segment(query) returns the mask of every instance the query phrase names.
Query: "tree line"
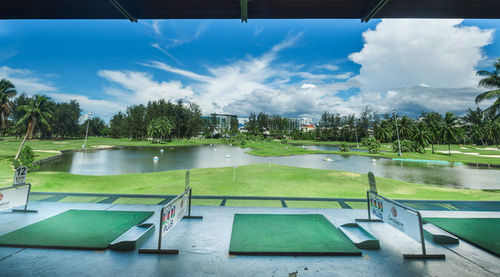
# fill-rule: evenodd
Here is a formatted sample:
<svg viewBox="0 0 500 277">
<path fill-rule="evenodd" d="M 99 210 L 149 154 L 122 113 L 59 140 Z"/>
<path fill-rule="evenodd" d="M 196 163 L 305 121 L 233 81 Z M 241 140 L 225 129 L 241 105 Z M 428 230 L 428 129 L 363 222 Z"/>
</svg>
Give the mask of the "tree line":
<svg viewBox="0 0 500 277">
<path fill-rule="evenodd" d="M 141 104 L 128 106 L 125 112 L 119 112 L 112 117 L 109 124 L 109 135 L 114 138 L 127 137 L 132 139 L 143 140 L 150 138 L 157 142 L 168 140 L 175 138 L 180 139 L 198 137 L 207 123 L 202 118 L 201 108 L 195 103 L 184 104 L 182 100 L 179 100 L 175 103 L 162 99 L 155 101 L 150 101 L 145 105 Z"/>
</svg>

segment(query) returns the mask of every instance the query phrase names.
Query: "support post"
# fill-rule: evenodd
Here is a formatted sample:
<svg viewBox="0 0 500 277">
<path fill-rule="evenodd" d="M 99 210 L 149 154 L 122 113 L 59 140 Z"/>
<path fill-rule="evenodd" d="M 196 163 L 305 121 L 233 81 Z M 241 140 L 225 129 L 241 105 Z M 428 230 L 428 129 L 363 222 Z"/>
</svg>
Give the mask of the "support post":
<svg viewBox="0 0 500 277">
<path fill-rule="evenodd" d="M 381 9 L 386 5 L 389 0 L 378 0 L 378 2 L 368 11 L 366 15 L 361 18 L 361 22 L 366 23 L 371 19 L 376 16 Z"/>
<path fill-rule="evenodd" d="M 160 212 L 159 228 L 158 233 L 159 231 L 158 238 L 158 244 L 157 248 L 153 249 L 139 249 L 138 253 L 145 254 L 178 254 L 180 250 L 174 249 L 161 249 L 162 245 L 163 233 L 163 219 L 165 211 L 165 207 L 170 207 L 174 203 L 185 195 L 185 193 L 188 193 L 189 200 L 188 201 L 188 212 L 187 210 L 188 215 L 183 215 L 182 219 L 186 218 L 187 219 L 202 219 L 202 216 L 190 216 L 191 210 L 192 189 L 189 186 L 184 192 L 173 199 L 168 203 L 164 206 L 162 208 Z M 175 222 L 174 225 L 175 227 Z"/>
<path fill-rule="evenodd" d="M 24 209 L 13 209 L 12 212 L 18 212 L 33 213 L 37 213 L 37 210 L 31 210 L 27 209 L 28 204 L 29 200 L 29 197 L 31 189 L 31 185 L 32 184 L 28 183 L 28 191 L 27 196 L 26 203 L 24 207 Z"/>
<path fill-rule="evenodd" d="M 366 192 L 367 198 L 367 207 L 368 219 L 355 219 L 356 222 L 382 222 L 383 224 L 383 220 L 379 219 L 373 219 L 371 218 L 370 205 L 370 200 L 369 195 L 370 191 L 368 191 Z"/>
<path fill-rule="evenodd" d="M 241 17 L 241 21 L 243 24 L 243 22 L 247 23 L 248 15 L 248 0 L 240 0 Z"/>
</svg>

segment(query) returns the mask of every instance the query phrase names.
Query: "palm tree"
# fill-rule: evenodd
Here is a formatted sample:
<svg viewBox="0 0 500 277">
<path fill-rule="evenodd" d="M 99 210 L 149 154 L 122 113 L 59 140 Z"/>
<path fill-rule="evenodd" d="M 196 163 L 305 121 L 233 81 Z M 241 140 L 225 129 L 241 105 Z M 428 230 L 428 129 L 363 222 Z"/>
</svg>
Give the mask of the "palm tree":
<svg viewBox="0 0 500 277">
<path fill-rule="evenodd" d="M 17 93 L 16 89 L 15 91 L 15 86 L 9 81 L 5 79 L 1 79 L 3 80 L 0 80 L 0 124 L 1 122 L 0 131 L 0 140 L 2 135 L 2 130 L 6 129 L 7 118 L 10 113 L 11 113 L 12 107 L 12 103 L 9 98 L 13 98 Z"/>
<path fill-rule="evenodd" d="M 493 120 L 490 120 L 485 123 L 483 128 L 484 136 L 486 144 L 485 146 L 489 145 L 488 144 L 488 141 L 493 141 L 494 144 L 496 140 L 496 138 L 497 126 Z"/>
<path fill-rule="evenodd" d="M 430 132 L 431 139 L 430 140 L 432 148 L 432 152 L 434 155 L 434 144 L 438 138 L 440 130 L 441 130 L 442 118 L 440 114 L 435 112 L 431 112 L 429 113 L 425 113 L 423 114 L 424 120 Z"/>
<path fill-rule="evenodd" d="M 148 136 L 152 137 L 154 142 L 155 138 L 159 144 L 161 139 L 166 137 L 169 136 L 173 128 L 172 124 L 170 122 L 167 117 L 162 117 L 158 118 L 152 119 L 150 123 L 147 128 Z"/>
<path fill-rule="evenodd" d="M 17 125 L 22 125 L 25 121 L 29 120 L 27 131 L 15 157 L 16 161 L 17 160 L 27 137 L 33 138 L 32 137 L 35 126 L 38 121 L 45 125 L 50 131 L 50 126 L 47 120 L 52 117 L 52 112 L 49 108 L 49 98 L 45 96 L 41 95 L 35 95 L 32 99 L 31 97 L 29 104 L 20 106 L 17 108 L 25 112 L 24 116 L 17 122 Z"/>
<path fill-rule="evenodd" d="M 479 71 L 476 73 L 480 76 L 485 76 L 480 81 L 478 85 L 492 90 L 487 91 L 480 94 L 475 98 L 475 103 L 477 104 L 485 100 L 495 99 L 494 104 L 485 110 L 491 112 L 495 115 L 494 120 L 498 119 L 500 116 L 500 57 L 494 64 L 495 70 L 491 72 L 484 70 Z"/>
<path fill-rule="evenodd" d="M 443 122 L 441 134 L 442 139 L 446 142 L 447 142 L 449 151 L 449 155 L 451 155 L 451 150 L 450 145 L 452 141 L 456 141 L 461 131 L 459 127 L 459 118 L 452 113 L 450 112 L 446 112 Z"/>
<path fill-rule="evenodd" d="M 382 120 L 382 121 L 374 126 L 374 134 L 376 138 L 383 142 L 387 142 L 390 141 L 393 135 L 393 130 L 390 124 L 391 123 L 386 120 Z"/>
<path fill-rule="evenodd" d="M 406 139 L 411 138 L 412 136 L 413 124 L 413 120 L 407 116 L 403 116 L 399 122 L 399 133 L 403 140 Z"/>
<path fill-rule="evenodd" d="M 432 141 L 432 134 L 426 123 L 422 121 L 421 121 L 414 125 L 413 138 L 414 142 L 416 143 L 419 148 L 419 150 L 423 150 L 424 155 L 425 153 L 425 147 L 429 145 L 429 141 Z"/>
</svg>

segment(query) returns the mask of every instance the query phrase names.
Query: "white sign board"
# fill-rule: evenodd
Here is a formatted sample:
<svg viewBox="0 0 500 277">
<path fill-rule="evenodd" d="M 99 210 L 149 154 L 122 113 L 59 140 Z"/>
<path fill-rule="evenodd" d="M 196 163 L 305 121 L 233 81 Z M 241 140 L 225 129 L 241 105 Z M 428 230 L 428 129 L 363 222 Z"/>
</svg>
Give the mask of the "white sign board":
<svg viewBox="0 0 500 277">
<path fill-rule="evenodd" d="M 26 205 L 29 191 L 29 187 L 27 184 L 26 186 L 14 187 L 3 190 L 0 190 L 0 211 L 17 207 Z"/>
<path fill-rule="evenodd" d="M 187 212 L 189 204 L 189 194 L 185 191 L 180 198 L 173 202 L 163 208 L 162 221 L 161 227 L 162 235 L 164 235 L 174 227 L 184 216 Z"/>
<path fill-rule="evenodd" d="M 387 201 L 382 198 L 370 194 L 370 209 L 371 213 L 385 222 L 408 235 L 419 242 L 421 242 L 420 229 L 419 224 L 419 220 L 417 215 L 403 208 L 393 204 Z"/>
<path fill-rule="evenodd" d="M 26 177 L 28 170 L 26 166 L 20 166 L 15 170 L 14 181 L 14 186 L 16 185 L 25 184 L 26 182 Z"/>
</svg>

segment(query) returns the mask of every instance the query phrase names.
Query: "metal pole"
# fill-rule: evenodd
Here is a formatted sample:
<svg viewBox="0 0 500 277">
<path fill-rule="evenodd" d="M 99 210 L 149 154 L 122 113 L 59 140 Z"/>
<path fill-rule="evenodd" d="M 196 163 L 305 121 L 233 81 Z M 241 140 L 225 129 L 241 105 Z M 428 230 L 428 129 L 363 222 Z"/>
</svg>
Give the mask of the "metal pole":
<svg viewBox="0 0 500 277">
<path fill-rule="evenodd" d="M 87 144 L 88 133 L 89 127 L 90 119 L 93 114 L 94 113 L 89 113 L 89 119 L 88 117 L 87 122 L 86 134 L 85 139 L 84 146 L 85 150 L 87 148 L 86 144 Z"/>
<path fill-rule="evenodd" d="M 189 188 L 189 200 L 188 213 L 188 217 L 190 217 L 191 212 L 191 208 L 192 194 L 192 190 L 193 189 Z"/>
<path fill-rule="evenodd" d="M 367 196 L 367 207 L 368 215 L 368 219 L 371 220 L 370 206 L 369 191 L 366 192 Z"/>
<path fill-rule="evenodd" d="M 356 138 L 357 148 L 359 148 L 358 138 L 357 133 L 357 129 L 356 125 L 354 125 L 355 129 L 355 134 Z"/>
<path fill-rule="evenodd" d="M 27 210 L 28 200 L 29 202 L 29 197 L 31 189 L 31 185 L 32 184 L 28 183 L 28 192 L 27 196 L 26 203 L 24 210 L 26 211 Z"/>
<path fill-rule="evenodd" d="M 423 255 L 426 255 L 425 241 L 424 236 L 423 227 L 422 223 L 421 214 L 418 212 L 417 211 L 417 215 L 419 222 L 420 235 L 422 247 L 422 251 Z"/>
<path fill-rule="evenodd" d="M 162 250 L 161 249 L 162 233 L 163 227 L 162 225 L 163 221 L 164 207 L 162 207 L 160 214 L 159 232 L 158 245 L 158 251 Z"/>
<path fill-rule="evenodd" d="M 399 133 L 397 121 L 397 117 L 393 109 L 393 113 L 395 118 L 395 123 L 397 132 L 398 146 L 398 156 L 402 157 L 400 142 Z"/>
</svg>

